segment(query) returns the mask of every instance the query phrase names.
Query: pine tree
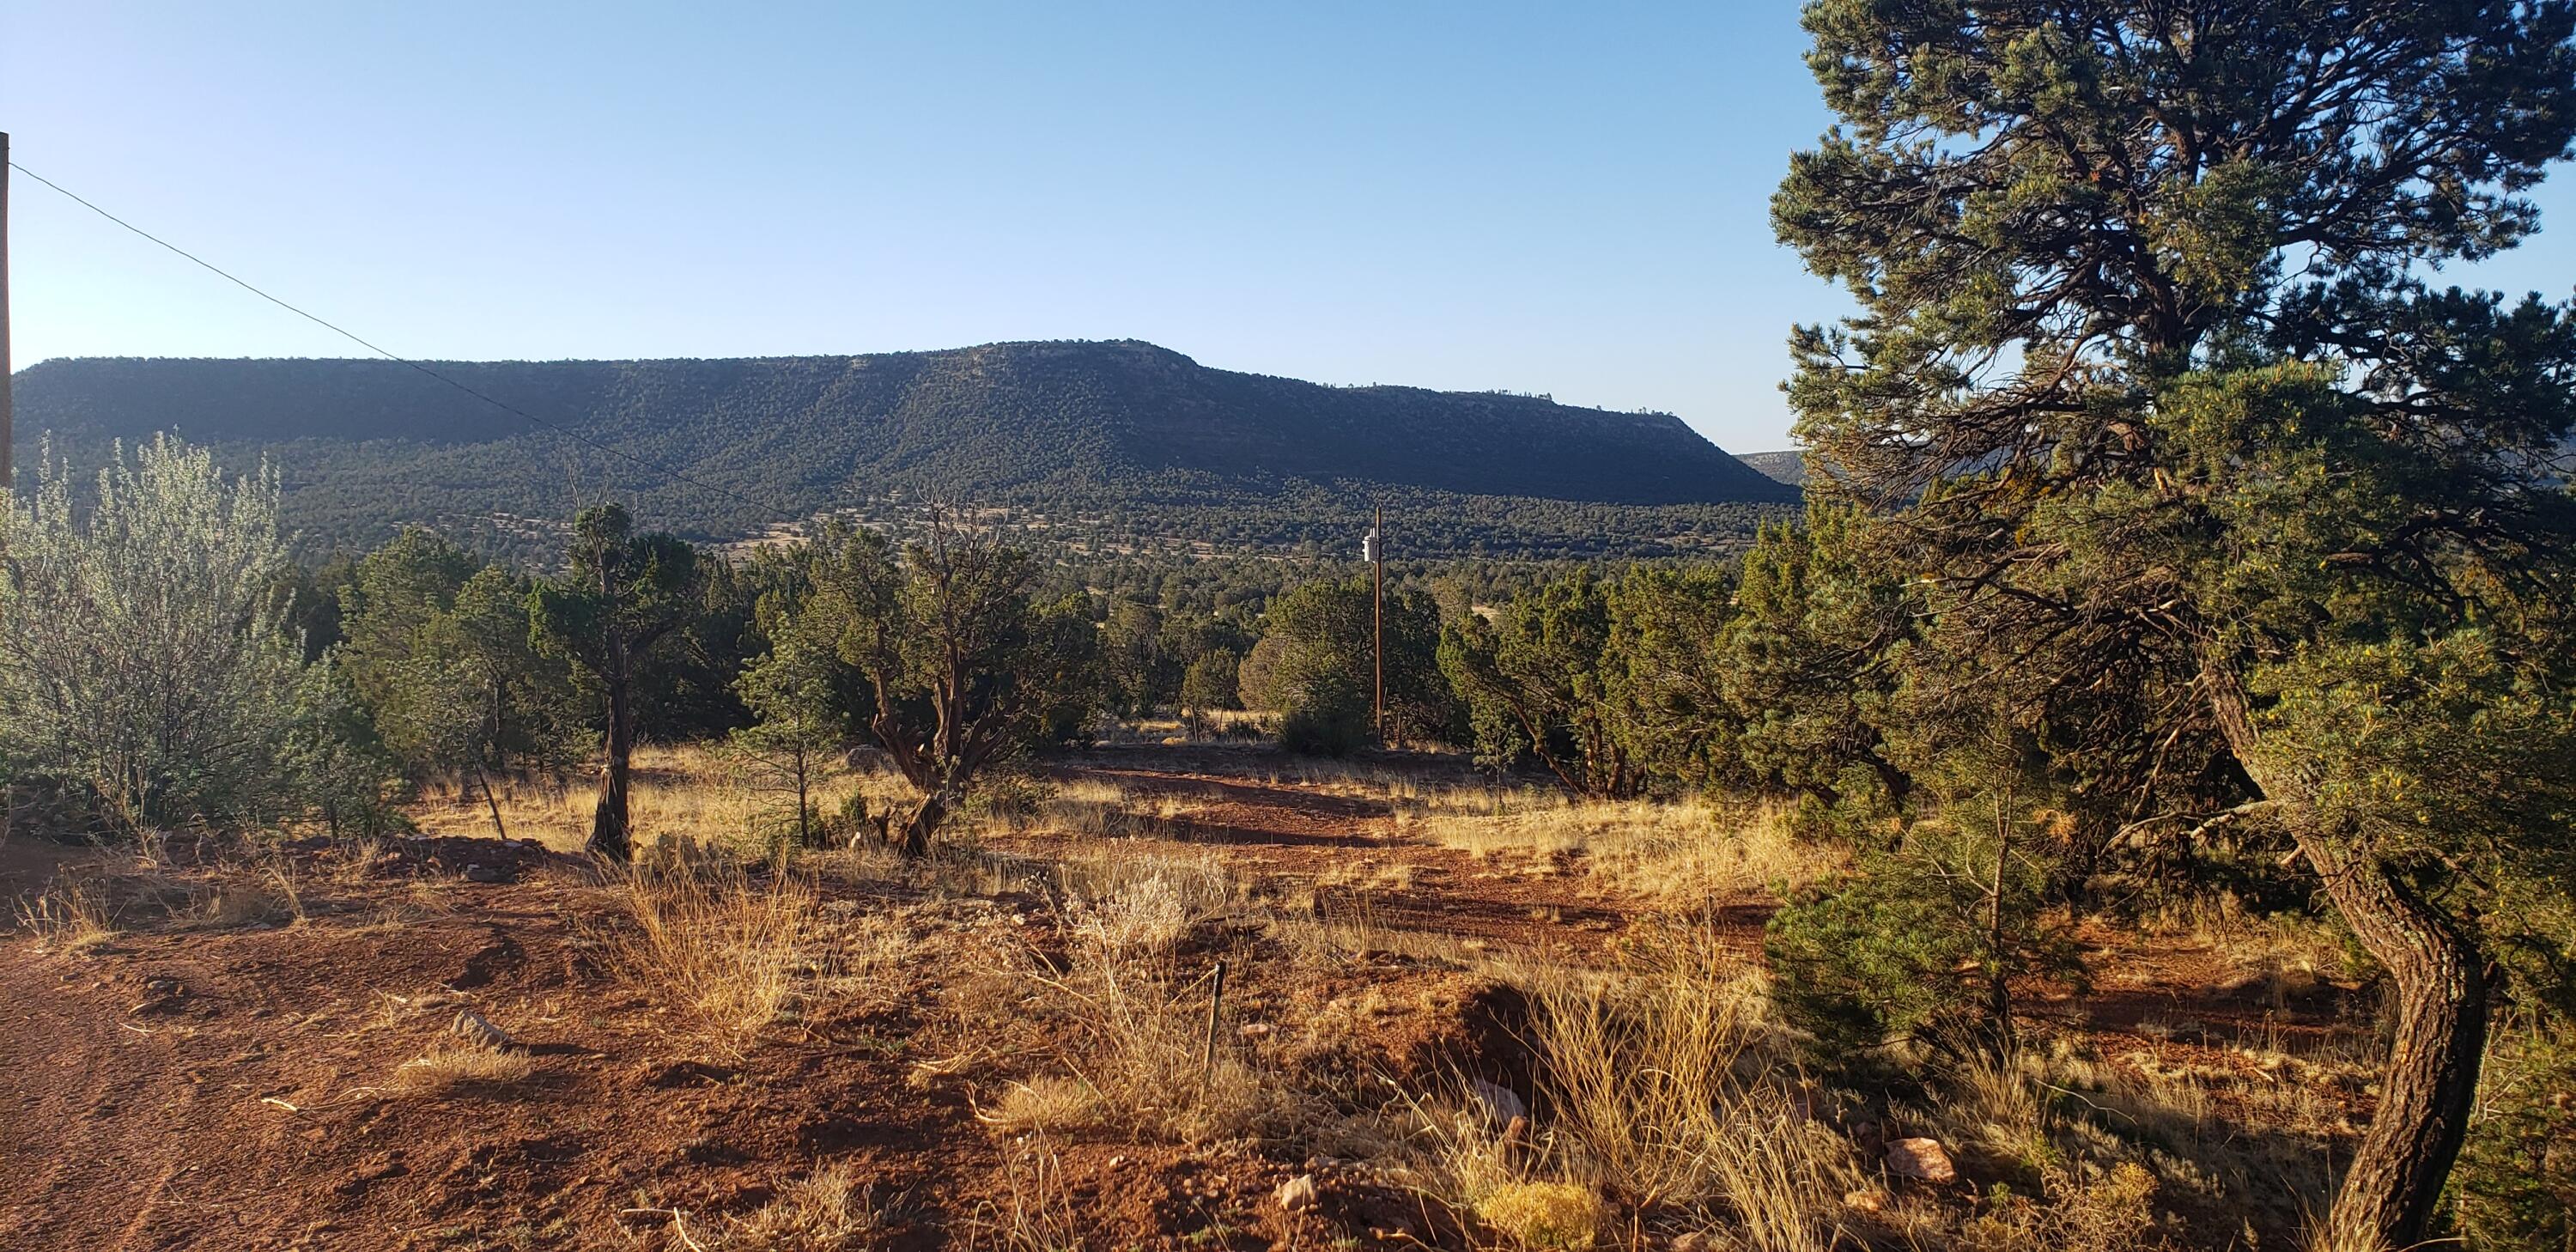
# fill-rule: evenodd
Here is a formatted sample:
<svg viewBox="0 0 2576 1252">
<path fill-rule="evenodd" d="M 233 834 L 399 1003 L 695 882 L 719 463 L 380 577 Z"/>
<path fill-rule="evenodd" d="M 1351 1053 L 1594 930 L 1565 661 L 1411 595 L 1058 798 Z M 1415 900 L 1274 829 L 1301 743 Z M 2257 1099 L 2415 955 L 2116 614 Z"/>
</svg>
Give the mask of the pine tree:
<svg viewBox="0 0 2576 1252">
<path fill-rule="evenodd" d="M 2428 266 L 2507 250 L 2538 226 L 2526 191 L 2576 135 L 2576 6 L 2563 3 L 2269 0 L 2183 5 L 2107 0 L 2047 5 L 1816 0 L 1805 11 L 1813 68 L 1844 125 L 1795 159 L 1774 203 L 1779 236 L 1862 306 L 1840 327 L 1799 329 L 1791 396 L 1810 455 L 1809 488 L 1884 517 L 1953 644 L 1940 652 L 1954 685 L 1990 672 L 2030 690 L 2103 693 L 2224 743 L 2243 799 L 2230 819 L 2276 823 L 2294 840 L 2339 914 L 2390 974 L 2396 1020 L 2378 1108 L 2328 1219 L 2336 1237 L 2406 1246 L 2427 1235 L 2471 1110 L 2498 960 L 2523 900 L 2564 890 L 2569 806 L 2568 615 L 2576 539 L 2561 452 L 2576 414 L 2576 320 L 2566 306 L 2432 287 Z"/>
</svg>

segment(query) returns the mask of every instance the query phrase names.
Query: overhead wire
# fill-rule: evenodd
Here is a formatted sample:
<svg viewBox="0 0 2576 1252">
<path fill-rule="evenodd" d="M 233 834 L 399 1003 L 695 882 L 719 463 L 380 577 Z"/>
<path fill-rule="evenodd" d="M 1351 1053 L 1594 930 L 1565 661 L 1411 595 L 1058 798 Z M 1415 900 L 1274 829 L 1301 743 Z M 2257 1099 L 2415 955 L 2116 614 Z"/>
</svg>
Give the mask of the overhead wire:
<svg viewBox="0 0 2576 1252">
<path fill-rule="evenodd" d="M 12 159 L 7 165 L 114 224 L 193 263 L 264 300 L 336 334 L 392 362 L 404 365 L 478 400 L 576 442 L 627 461 L 676 481 L 763 511 L 774 521 L 801 522 L 809 513 L 756 498 L 722 487 L 645 457 L 609 445 L 499 399 L 444 374 L 419 361 L 396 354 L 328 320 L 295 305 L 118 216 Z"/>
</svg>

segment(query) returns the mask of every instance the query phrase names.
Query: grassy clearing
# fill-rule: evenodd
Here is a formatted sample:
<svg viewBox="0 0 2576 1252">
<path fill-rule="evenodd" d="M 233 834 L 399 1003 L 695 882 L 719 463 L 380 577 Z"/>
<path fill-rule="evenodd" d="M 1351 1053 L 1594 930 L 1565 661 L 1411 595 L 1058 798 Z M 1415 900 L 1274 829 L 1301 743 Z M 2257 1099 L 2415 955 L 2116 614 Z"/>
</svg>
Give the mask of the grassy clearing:
<svg viewBox="0 0 2576 1252">
<path fill-rule="evenodd" d="M 1792 892 L 1844 867 L 1846 852 L 1796 837 L 1783 808 L 1704 801 L 1591 800 L 1538 789 L 1509 792 L 1462 789 L 1435 793 L 1396 810 L 1399 830 L 1413 837 L 1528 872 L 1552 872 L 1561 865 L 1575 865 L 1614 889 L 1668 906 L 1689 907 L 1708 900 Z"/>
<path fill-rule="evenodd" d="M 643 745 L 634 752 L 629 815 L 639 851 L 680 839 L 749 851 L 763 846 L 762 832 L 776 823 L 780 797 L 758 791 L 717 751 L 707 745 Z M 493 777 L 489 780 L 504 828 L 512 838 L 536 841 L 556 851 L 579 852 L 588 837 L 598 796 L 596 780 L 577 774 L 566 778 Z M 456 777 L 426 787 L 414 815 L 430 833 L 483 836 L 494 834 L 488 805 L 476 779 Z M 866 797 L 872 812 L 916 795 L 900 778 L 890 773 L 837 767 L 824 771 L 812 800 L 820 812 L 833 815 L 853 795 Z"/>
</svg>

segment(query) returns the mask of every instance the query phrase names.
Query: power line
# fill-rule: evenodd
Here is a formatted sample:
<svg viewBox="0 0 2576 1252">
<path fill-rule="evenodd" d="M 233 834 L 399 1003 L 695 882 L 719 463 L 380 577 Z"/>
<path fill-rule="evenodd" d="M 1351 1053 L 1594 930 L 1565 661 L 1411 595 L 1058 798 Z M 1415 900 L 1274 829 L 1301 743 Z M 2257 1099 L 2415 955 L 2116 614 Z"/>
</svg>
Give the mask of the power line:
<svg viewBox="0 0 2576 1252">
<path fill-rule="evenodd" d="M 569 428 L 488 395 L 412 359 L 402 357 L 323 318 L 294 305 L 181 248 L 122 219 L 81 196 L 10 159 L 8 166 L 61 194 L 120 227 L 183 258 L 273 304 L 326 329 L 386 359 L 408 367 L 490 405 L 604 453 L 621 458 L 674 480 L 767 512 L 776 520 L 803 521 L 806 513 L 740 494 L 645 458 L 594 440 Z"/>
</svg>

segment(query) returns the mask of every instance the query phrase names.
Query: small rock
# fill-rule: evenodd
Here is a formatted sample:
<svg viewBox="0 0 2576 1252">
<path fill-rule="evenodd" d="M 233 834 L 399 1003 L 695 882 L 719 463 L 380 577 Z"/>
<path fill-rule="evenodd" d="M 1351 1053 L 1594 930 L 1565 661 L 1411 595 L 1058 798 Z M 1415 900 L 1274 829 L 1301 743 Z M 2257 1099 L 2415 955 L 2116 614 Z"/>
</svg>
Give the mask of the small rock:
<svg viewBox="0 0 2576 1252">
<path fill-rule="evenodd" d="M 499 868 L 473 863 L 464 867 L 463 876 L 466 881 L 477 883 L 496 884 L 505 881 L 504 874 Z"/>
<path fill-rule="evenodd" d="M 1275 1028 L 1271 1024 L 1260 1022 L 1251 1022 L 1241 1026 L 1238 1033 L 1244 1038 L 1260 1038 L 1272 1034 Z"/>
<path fill-rule="evenodd" d="M 515 1046 L 515 1040 L 507 1033 L 470 1008 L 460 1009 L 451 1029 L 453 1033 L 494 1049 L 507 1049 Z"/>
<path fill-rule="evenodd" d="M 1312 1174 L 1302 1174 L 1278 1186 L 1273 1196 L 1282 1209 L 1289 1212 L 1303 1212 L 1313 1209 L 1320 1202 L 1319 1189 Z"/>
<path fill-rule="evenodd" d="M 1935 1184 L 1944 1184 L 1957 1180 L 1956 1168 L 1950 1156 L 1937 1140 L 1918 1137 L 1896 1140 L 1887 1145 L 1885 1159 L 1890 1172 L 1902 1177 Z"/>
<path fill-rule="evenodd" d="M 1712 1246 L 1712 1240 L 1705 1232 L 1691 1231 L 1674 1236 L 1669 1243 L 1672 1252 L 1707 1252 Z"/>
<path fill-rule="evenodd" d="M 1848 1191 L 1842 1200 L 1847 1208 L 1855 1212 L 1874 1215 L 1882 1212 L 1887 1198 L 1886 1193 L 1873 1189 Z"/>
<path fill-rule="evenodd" d="M 1529 1111 L 1526 1102 L 1513 1091 L 1482 1079 L 1471 1079 L 1468 1084 L 1468 1091 L 1491 1121 L 1497 1124 L 1507 1124 L 1517 1118 L 1525 1118 Z"/>
</svg>

